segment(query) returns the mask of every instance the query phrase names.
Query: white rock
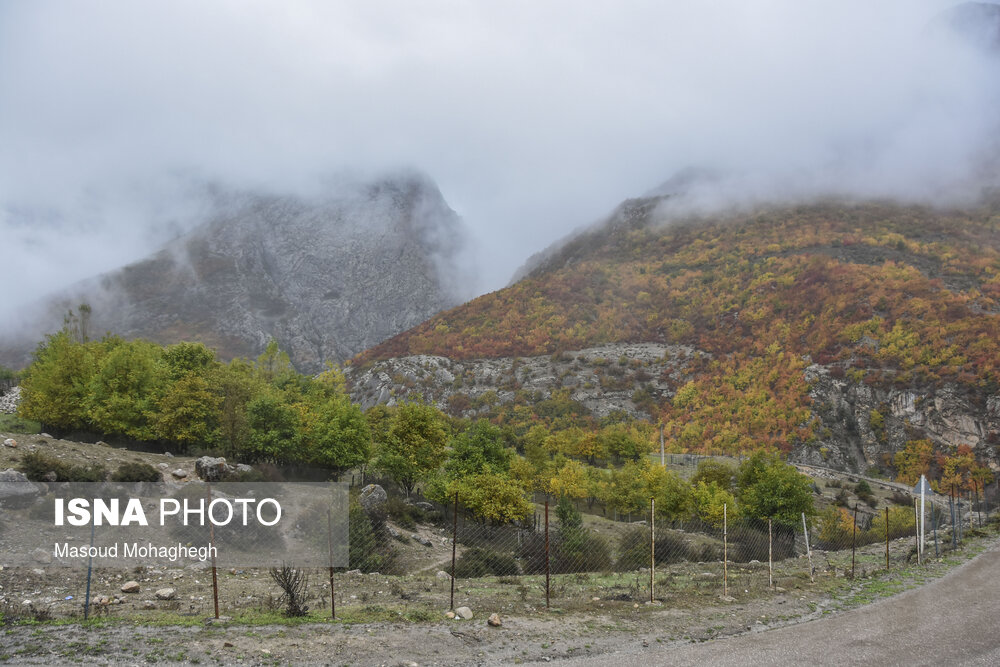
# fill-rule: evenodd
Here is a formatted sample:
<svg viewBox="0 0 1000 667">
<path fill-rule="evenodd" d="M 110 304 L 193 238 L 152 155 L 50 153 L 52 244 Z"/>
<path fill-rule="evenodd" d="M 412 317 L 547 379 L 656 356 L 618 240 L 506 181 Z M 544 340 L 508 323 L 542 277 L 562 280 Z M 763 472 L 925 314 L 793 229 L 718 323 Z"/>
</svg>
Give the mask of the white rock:
<svg viewBox="0 0 1000 667">
<path fill-rule="evenodd" d="M 175 598 L 176 592 L 176 588 L 164 588 L 156 591 L 155 594 L 156 598 L 162 600 L 171 600 Z"/>
</svg>

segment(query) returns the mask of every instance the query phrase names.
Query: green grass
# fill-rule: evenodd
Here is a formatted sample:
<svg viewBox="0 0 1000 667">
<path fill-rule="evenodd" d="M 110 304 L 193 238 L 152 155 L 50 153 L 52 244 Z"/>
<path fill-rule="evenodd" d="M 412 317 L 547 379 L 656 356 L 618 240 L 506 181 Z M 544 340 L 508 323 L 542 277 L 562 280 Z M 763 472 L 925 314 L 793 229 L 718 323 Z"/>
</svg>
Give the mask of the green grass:
<svg viewBox="0 0 1000 667">
<path fill-rule="evenodd" d="M 18 433 L 27 434 L 37 434 L 41 432 L 41 424 L 35 421 L 22 418 L 16 415 L 8 414 L 0 414 L 0 432 L 10 433 L 14 434 Z"/>
</svg>

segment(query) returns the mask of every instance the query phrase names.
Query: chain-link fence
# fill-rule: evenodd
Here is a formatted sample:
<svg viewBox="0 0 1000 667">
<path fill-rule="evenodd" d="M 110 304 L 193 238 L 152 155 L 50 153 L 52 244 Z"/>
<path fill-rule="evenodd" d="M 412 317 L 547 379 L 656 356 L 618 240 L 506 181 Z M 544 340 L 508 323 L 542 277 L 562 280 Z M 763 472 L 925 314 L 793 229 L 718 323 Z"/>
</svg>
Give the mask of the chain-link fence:
<svg viewBox="0 0 1000 667">
<path fill-rule="evenodd" d="M 463 508 L 460 498 L 447 505 L 389 499 L 385 507 L 371 513 L 351 503 L 348 568 L 306 568 L 299 606 L 343 618 L 433 620 L 445 610 L 466 607 L 512 612 L 547 608 L 592 609 L 596 606 L 654 604 L 690 606 L 761 597 L 808 586 L 823 579 L 873 576 L 942 555 L 990 522 L 989 508 L 983 503 L 937 497 L 920 512 L 919 502 L 891 505 L 875 510 L 867 506 L 830 507 L 814 517 L 734 518 L 726 507 L 720 522 L 660 519 L 653 501 L 644 517 L 620 521 L 593 514 L 569 500 L 537 502 L 532 517 L 514 524 L 494 525 L 478 521 Z M 117 614 L 119 609 L 142 613 L 214 616 L 216 596 L 222 615 L 241 614 L 249 610 L 282 611 L 290 602 L 264 569 L 212 568 L 208 562 L 178 566 L 139 566 L 130 571 L 94 570 L 91 592 L 77 569 L 39 567 L 0 571 L 0 608 L 8 619 L 44 608 L 57 615 L 78 614 L 85 599 L 91 600 L 90 613 Z M 327 542 L 327 521 L 316 521 L 313 529 L 319 542 Z"/>
</svg>

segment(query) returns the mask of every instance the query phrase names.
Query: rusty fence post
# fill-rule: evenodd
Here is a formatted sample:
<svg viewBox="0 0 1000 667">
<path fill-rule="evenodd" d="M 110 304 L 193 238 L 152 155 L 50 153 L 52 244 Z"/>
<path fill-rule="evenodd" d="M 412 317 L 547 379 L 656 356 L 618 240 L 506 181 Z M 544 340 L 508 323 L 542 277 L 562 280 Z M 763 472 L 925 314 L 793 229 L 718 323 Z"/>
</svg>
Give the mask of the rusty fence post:
<svg viewBox="0 0 1000 667">
<path fill-rule="evenodd" d="M 91 532 L 90 549 L 88 557 L 88 567 L 86 585 L 86 591 L 84 607 L 85 617 L 86 621 L 89 617 L 89 612 L 91 592 L 92 569 L 95 535 L 95 528 L 96 522 L 91 522 Z"/>
<path fill-rule="evenodd" d="M 768 518 L 768 525 L 769 546 L 768 554 L 769 589 L 774 589 L 773 576 L 773 542 L 772 519 Z"/>
<path fill-rule="evenodd" d="M 207 501 L 206 514 L 208 517 L 208 521 L 210 528 L 210 551 L 212 559 L 212 576 L 213 590 L 214 610 L 215 618 L 219 620 L 220 614 L 219 605 L 218 586 L 216 556 L 214 538 L 214 524 L 211 519 L 211 513 L 210 509 L 211 503 L 211 490 L 210 483 L 206 482 L 206 489 Z"/>
<path fill-rule="evenodd" d="M 852 561 L 851 578 L 854 579 L 855 575 L 856 551 L 857 516 L 857 504 L 856 502 L 853 515 L 852 538 Z"/>
<path fill-rule="evenodd" d="M 546 498 L 545 505 L 544 521 L 545 537 L 545 568 L 546 578 L 545 582 L 546 600 L 546 608 L 550 608 L 550 556 L 549 533 L 549 502 Z"/>
<path fill-rule="evenodd" d="M 886 570 L 889 570 L 890 566 L 889 532 L 889 509 L 887 506 L 885 509 L 885 552 Z"/>
<path fill-rule="evenodd" d="M 456 564 L 457 542 L 457 523 L 458 501 L 459 495 L 456 491 L 453 510 L 453 540 L 451 578 L 450 609 L 454 611 L 454 594 L 455 586 Z"/>
<path fill-rule="evenodd" d="M 650 595 L 649 602 L 652 603 L 654 599 L 654 586 L 655 564 L 655 501 L 653 497 L 650 498 Z"/>
<path fill-rule="evenodd" d="M 724 597 L 728 597 L 728 529 L 727 504 L 724 502 L 724 522 L 723 531 L 724 553 Z"/>
<path fill-rule="evenodd" d="M 335 591 L 334 574 L 333 551 L 332 520 L 332 510 L 328 508 L 328 535 L 329 557 L 329 580 L 331 592 L 331 618 L 335 620 Z"/>
<path fill-rule="evenodd" d="M 811 582 L 815 584 L 814 571 L 811 554 L 811 548 L 809 538 L 808 528 L 804 511 L 801 514 L 803 525 L 805 545 L 806 546 L 810 578 Z"/>
</svg>

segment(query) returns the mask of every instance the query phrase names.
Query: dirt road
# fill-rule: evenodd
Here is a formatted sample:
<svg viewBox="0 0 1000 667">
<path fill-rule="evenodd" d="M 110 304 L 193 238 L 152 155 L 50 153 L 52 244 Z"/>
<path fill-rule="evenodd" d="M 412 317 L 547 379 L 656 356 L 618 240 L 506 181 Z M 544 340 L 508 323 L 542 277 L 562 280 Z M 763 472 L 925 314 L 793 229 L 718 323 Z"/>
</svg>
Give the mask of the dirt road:
<svg viewBox="0 0 1000 667">
<path fill-rule="evenodd" d="M 996 630 L 1000 607 L 997 584 L 1000 579 L 1000 543 L 994 543 L 986 552 L 927 585 L 849 612 L 801 624 L 696 644 L 666 646 L 630 647 L 615 654 L 569 661 L 574 666 L 633 666 L 639 664 L 740 666 L 751 665 L 1000 665 L 1000 633 Z"/>
</svg>

